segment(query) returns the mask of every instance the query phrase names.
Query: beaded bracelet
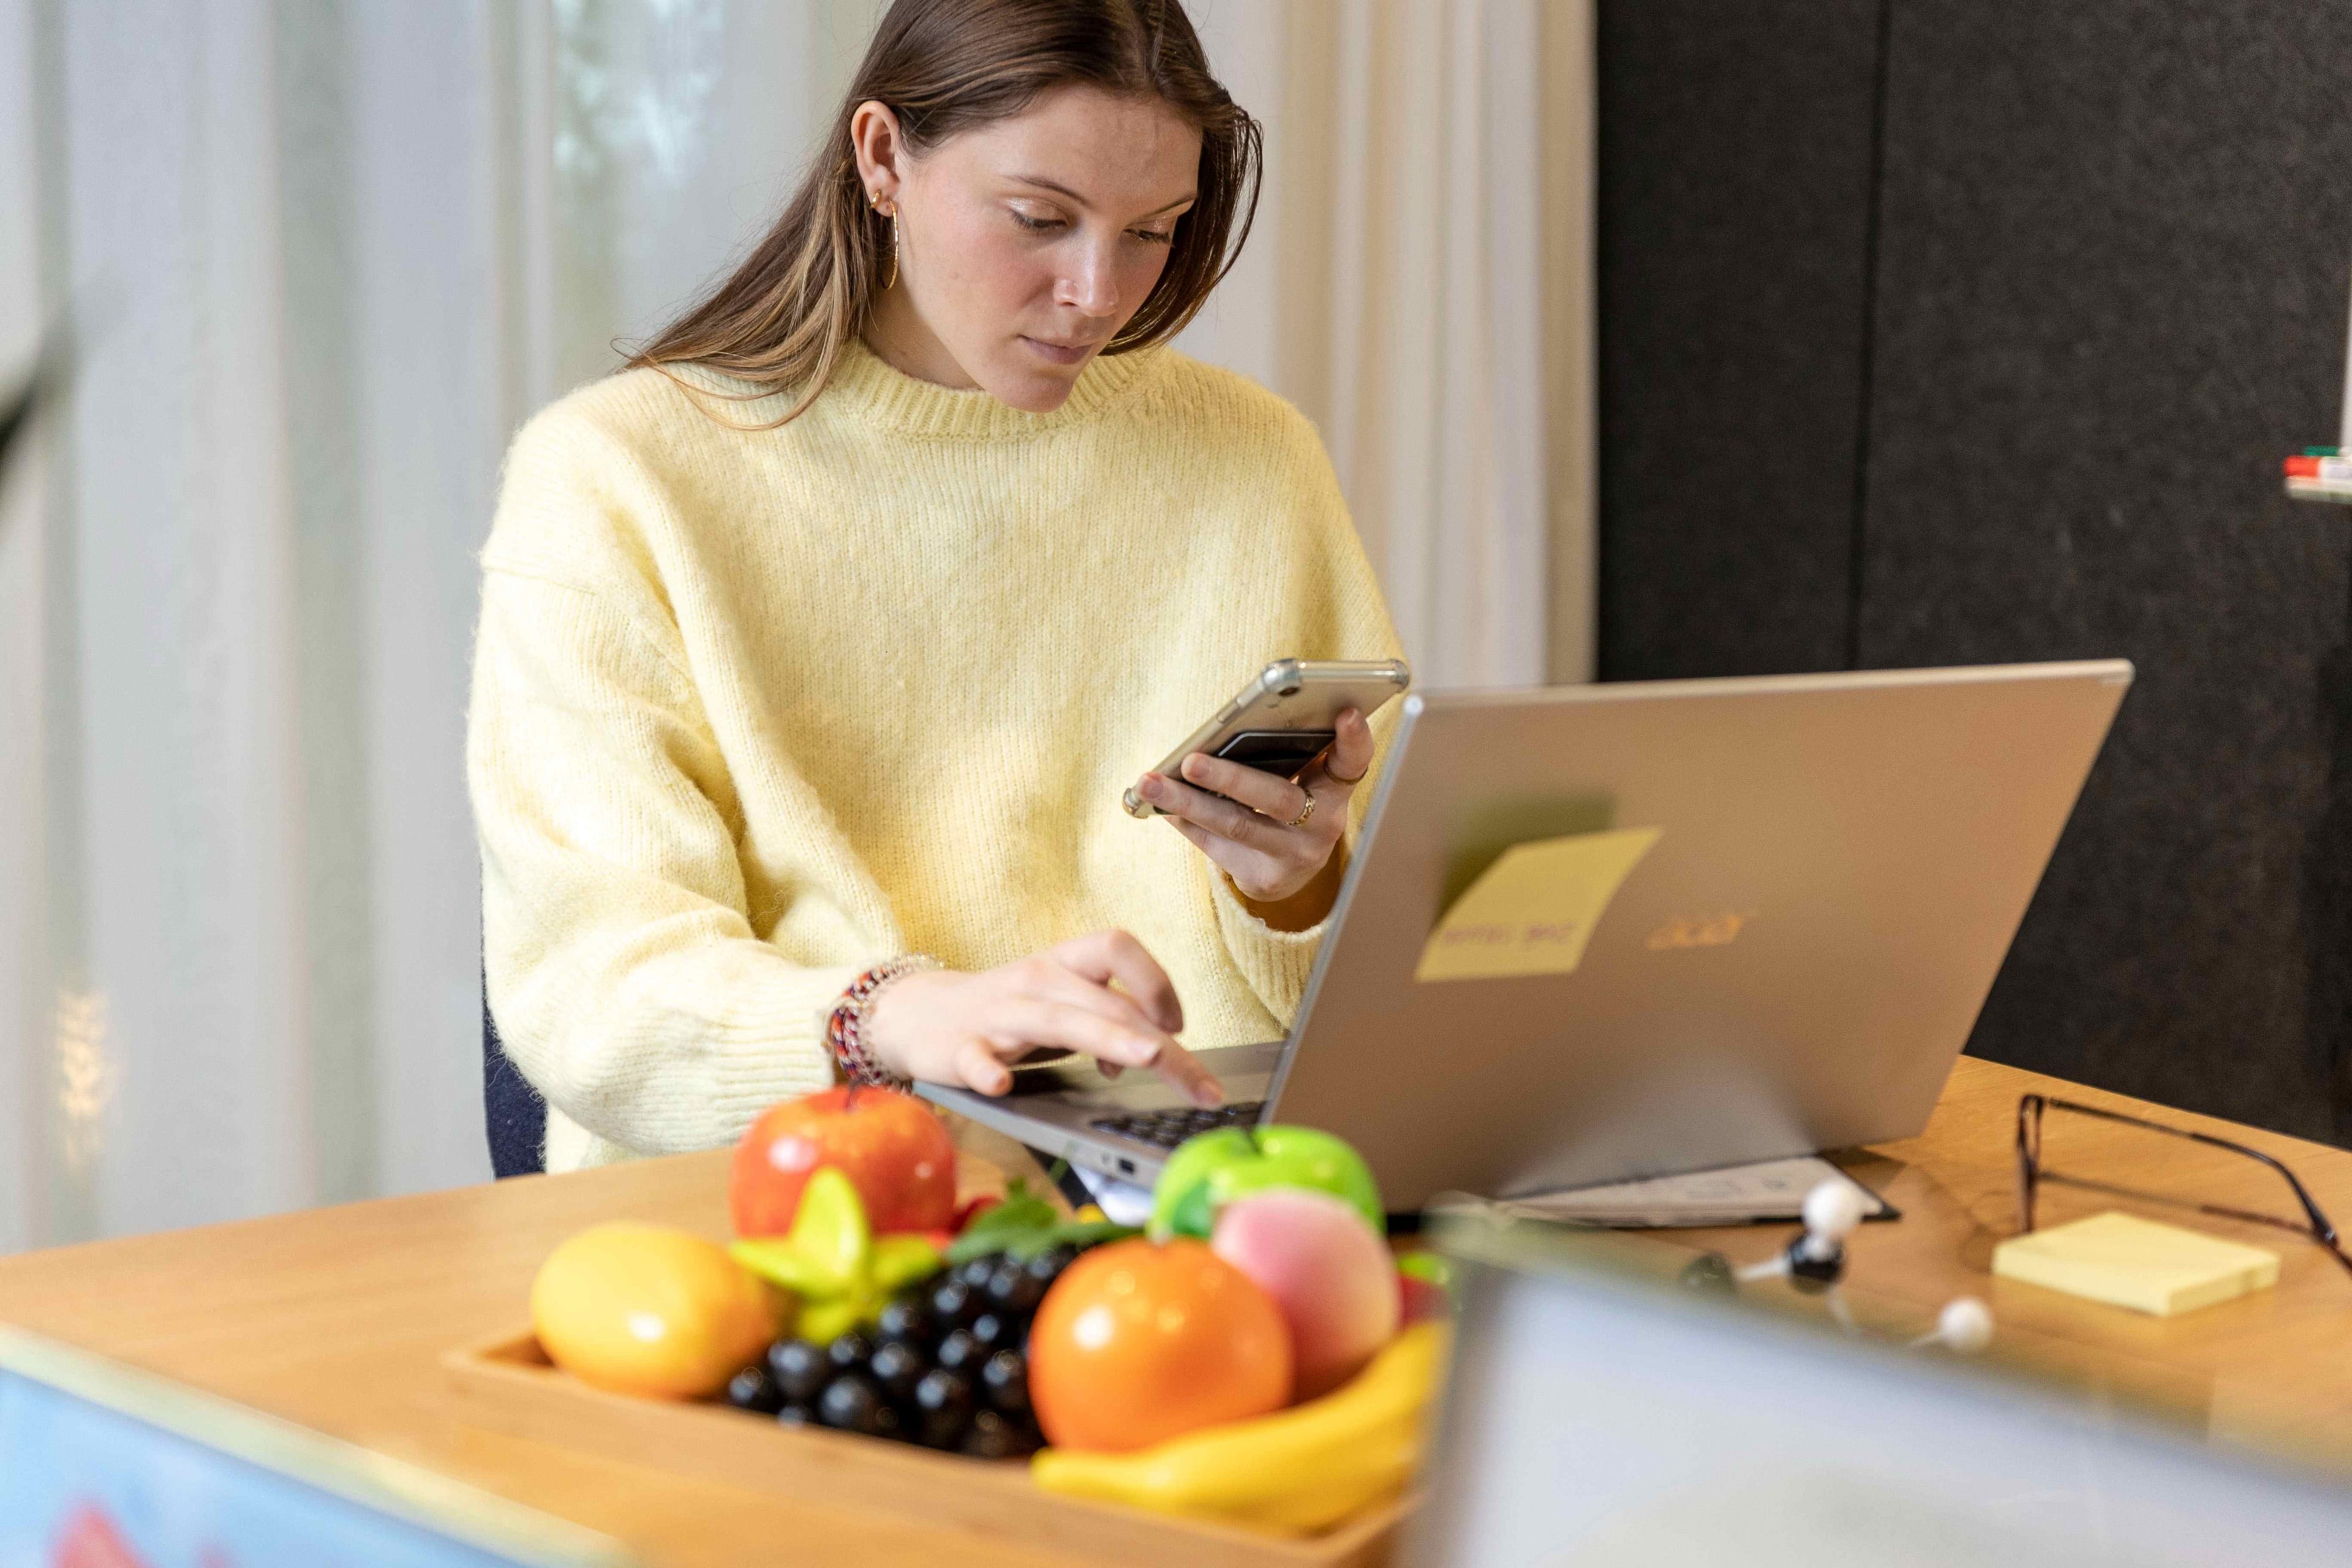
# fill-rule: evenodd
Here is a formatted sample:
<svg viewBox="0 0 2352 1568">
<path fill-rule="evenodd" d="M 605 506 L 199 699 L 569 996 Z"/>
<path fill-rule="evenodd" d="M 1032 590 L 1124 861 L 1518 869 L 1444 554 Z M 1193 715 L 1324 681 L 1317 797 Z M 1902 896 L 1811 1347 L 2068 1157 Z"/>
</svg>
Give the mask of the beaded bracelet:
<svg viewBox="0 0 2352 1568">
<path fill-rule="evenodd" d="M 888 1072 L 870 1055 L 860 1037 L 866 1011 L 882 990 L 904 975 L 943 967 L 937 960 L 922 954 L 908 954 L 870 968 L 856 979 L 830 1011 L 824 1026 L 825 1041 L 837 1069 L 849 1083 L 878 1087 L 903 1088 L 911 1080 Z"/>
</svg>

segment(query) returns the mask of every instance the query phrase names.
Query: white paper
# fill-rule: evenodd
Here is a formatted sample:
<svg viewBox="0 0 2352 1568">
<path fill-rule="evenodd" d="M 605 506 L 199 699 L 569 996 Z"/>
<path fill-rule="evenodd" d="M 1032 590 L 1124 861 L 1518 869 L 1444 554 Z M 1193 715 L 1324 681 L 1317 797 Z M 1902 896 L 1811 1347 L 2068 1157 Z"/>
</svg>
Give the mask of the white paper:
<svg viewBox="0 0 2352 1568">
<path fill-rule="evenodd" d="M 1801 1156 L 1694 1173 L 1494 1201 L 1492 1208 L 1510 1215 L 1628 1228 L 1689 1227 L 1799 1219 L 1806 1194 L 1825 1180 L 1847 1183 L 1864 1195 L 1866 1216 L 1886 1213 L 1885 1203 L 1826 1160 L 1815 1156 Z"/>
</svg>

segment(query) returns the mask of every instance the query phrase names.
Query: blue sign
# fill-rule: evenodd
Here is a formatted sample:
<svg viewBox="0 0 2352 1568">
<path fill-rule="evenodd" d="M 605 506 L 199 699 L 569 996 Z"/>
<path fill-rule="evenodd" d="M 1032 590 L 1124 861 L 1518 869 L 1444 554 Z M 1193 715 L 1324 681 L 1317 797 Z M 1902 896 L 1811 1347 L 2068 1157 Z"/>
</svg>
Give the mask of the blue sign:
<svg viewBox="0 0 2352 1568">
<path fill-rule="evenodd" d="M 562 1542 L 547 1553 L 507 1554 L 421 1521 L 415 1499 L 364 1501 L 368 1485 L 331 1439 L 296 1432 L 291 1442 L 316 1445 L 315 1464 L 324 1482 L 232 1452 L 239 1423 L 272 1428 L 268 1442 L 283 1448 L 291 1430 L 225 1404 L 207 1414 L 223 1429 L 224 1444 L 204 1441 L 43 1381 L 0 1368 L 0 1568 L 257 1568 L 282 1563 L 327 1568 L 516 1568 L 516 1564 L 583 1561 Z M 522 1518 L 526 1511 L 485 1497 L 482 1503 Z M 145 1381 L 138 1374 L 110 1369 L 127 1382 Z"/>
</svg>

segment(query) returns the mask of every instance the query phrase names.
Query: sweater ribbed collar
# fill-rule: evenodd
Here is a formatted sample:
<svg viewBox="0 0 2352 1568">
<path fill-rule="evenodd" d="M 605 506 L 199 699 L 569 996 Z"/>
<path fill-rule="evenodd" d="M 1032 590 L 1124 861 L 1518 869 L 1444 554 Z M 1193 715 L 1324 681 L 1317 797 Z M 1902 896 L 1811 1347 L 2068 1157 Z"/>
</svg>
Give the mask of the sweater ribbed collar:
<svg viewBox="0 0 2352 1568">
<path fill-rule="evenodd" d="M 878 425 L 916 436 L 981 439 L 1018 439 L 1081 426 L 1095 419 L 1131 388 L 1157 356 L 1156 349 L 1095 358 L 1084 370 L 1067 401 L 1049 414 L 1033 414 L 1009 406 L 984 391 L 951 389 L 909 376 L 887 364 L 859 341 L 853 339 L 818 405 L 866 425 Z"/>
</svg>

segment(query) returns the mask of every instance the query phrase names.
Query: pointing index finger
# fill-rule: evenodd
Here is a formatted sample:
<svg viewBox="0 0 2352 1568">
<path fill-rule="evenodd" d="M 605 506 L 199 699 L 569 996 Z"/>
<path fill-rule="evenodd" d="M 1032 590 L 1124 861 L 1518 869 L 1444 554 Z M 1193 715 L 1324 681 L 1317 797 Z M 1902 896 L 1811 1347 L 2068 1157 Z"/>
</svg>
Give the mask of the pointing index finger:
<svg viewBox="0 0 2352 1568">
<path fill-rule="evenodd" d="M 1182 1026 L 1182 1013 L 1169 976 L 1140 942 L 1124 931 L 1109 931 L 1075 939 L 1050 950 L 1054 957 L 1081 977 L 1107 985 L 1115 980 L 1145 1016 L 1171 1036 Z M 1208 1108 L 1223 1102 L 1222 1087 L 1194 1056 L 1171 1038 L 1161 1045 L 1156 1056 L 1147 1064 L 1195 1103 Z"/>
<path fill-rule="evenodd" d="M 1161 1047 L 1159 1057 L 1150 1065 L 1160 1076 L 1183 1093 L 1195 1104 L 1207 1108 L 1222 1105 L 1225 1099 L 1222 1086 L 1199 1059 L 1179 1043 L 1172 1042 Z"/>
</svg>

